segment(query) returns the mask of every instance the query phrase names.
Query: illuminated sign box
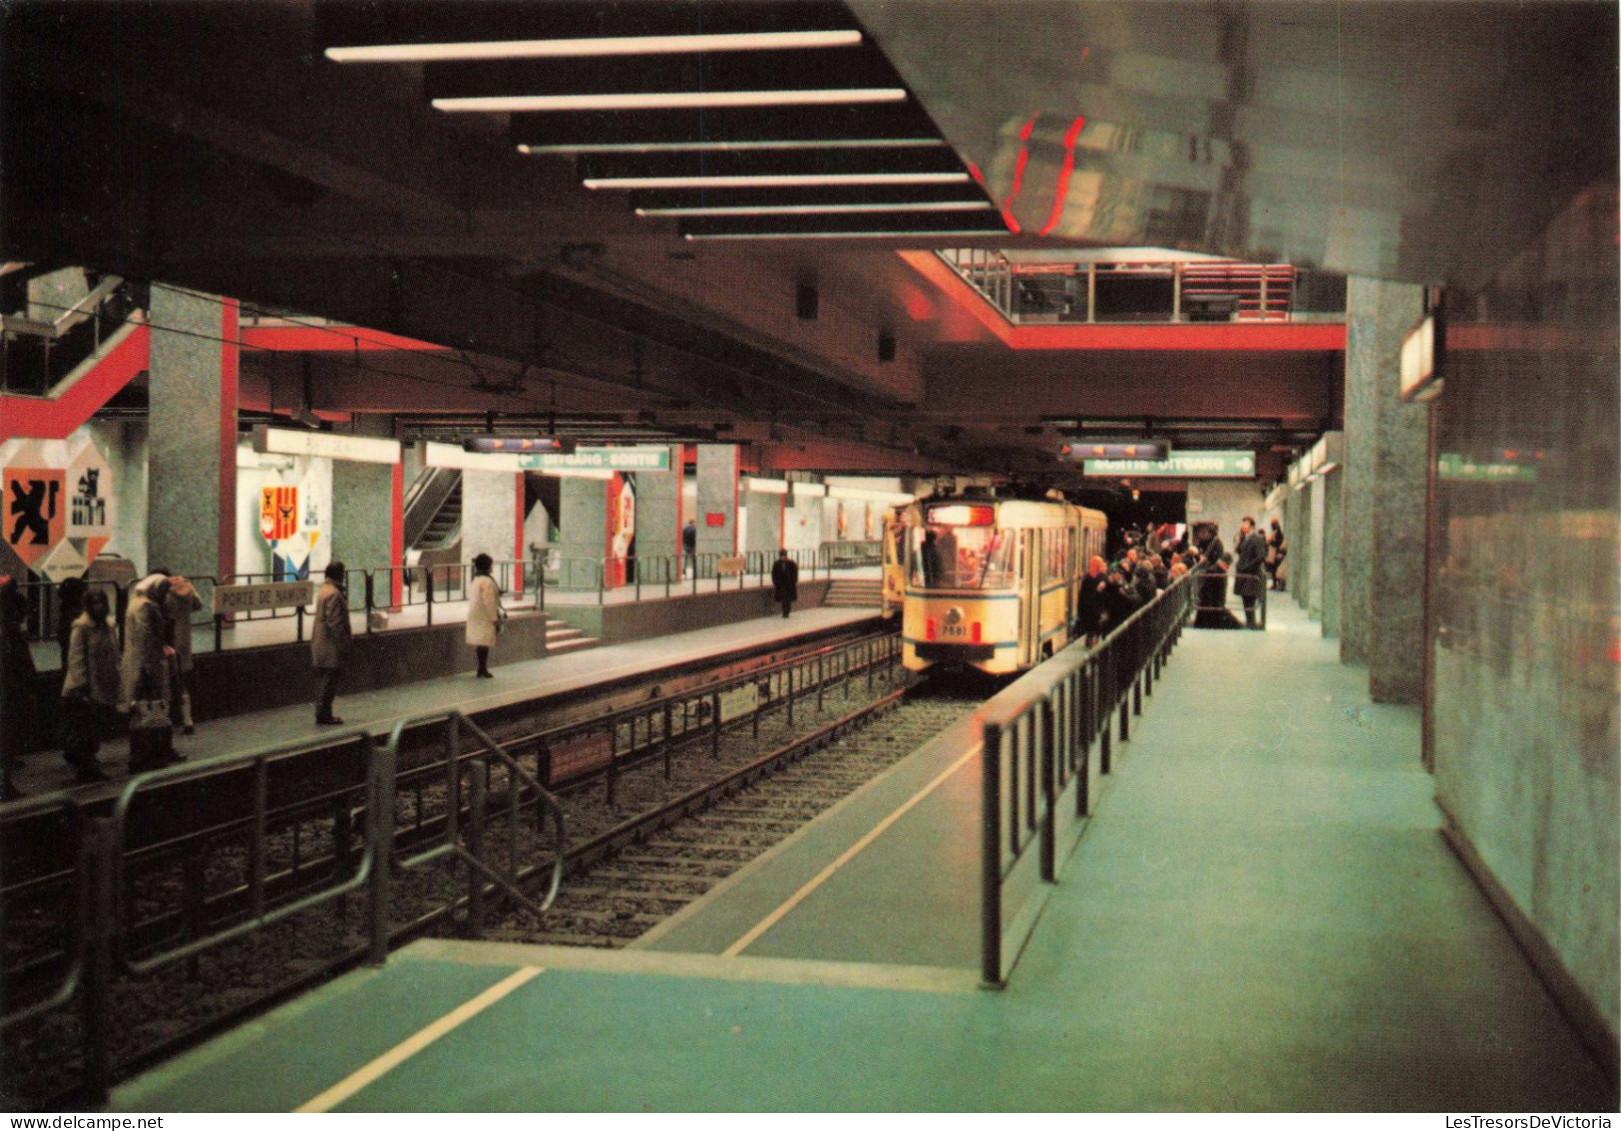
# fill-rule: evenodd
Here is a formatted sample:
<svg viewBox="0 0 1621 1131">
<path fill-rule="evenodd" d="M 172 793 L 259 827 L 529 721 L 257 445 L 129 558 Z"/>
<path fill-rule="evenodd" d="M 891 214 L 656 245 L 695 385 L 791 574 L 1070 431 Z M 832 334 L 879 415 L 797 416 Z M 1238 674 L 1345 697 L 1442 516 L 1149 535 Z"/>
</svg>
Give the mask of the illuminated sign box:
<svg viewBox="0 0 1621 1131">
<path fill-rule="evenodd" d="M 465 451 L 476 453 L 515 453 L 519 454 L 542 453 L 571 453 L 575 451 L 574 440 L 550 436 L 521 438 L 480 435 L 464 439 L 463 446 Z"/>
<path fill-rule="evenodd" d="M 347 461 L 396 464 L 401 462 L 401 446 L 399 440 L 325 432 L 302 431 L 258 425 L 253 430 L 253 449 L 256 453 L 301 456 L 316 456 Z"/>
<path fill-rule="evenodd" d="M 1400 355 L 1400 397 L 1406 401 L 1421 402 L 1428 401 L 1440 393 L 1442 386 L 1438 365 L 1442 333 L 1435 314 L 1427 316 L 1403 338 Z"/>
<path fill-rule="evenodd" d="M 1083 466 L 1084 474 L 1102 476 L 1185 478 L 1253 478 L 1256 473 L 1255 456 L 1250 451 L 1191 451 L 1175 453 L 1163 459 L 1085 459 Z"/>
<path fill-rule="evenodd" d="M 1169 441 L 1132 441 L 1070 440 L 1062 443 L 1060 449 L 1060 458 L 1072 461 L 1115 460 L 1165 460 L 1171 453 Z"/>
</svg>

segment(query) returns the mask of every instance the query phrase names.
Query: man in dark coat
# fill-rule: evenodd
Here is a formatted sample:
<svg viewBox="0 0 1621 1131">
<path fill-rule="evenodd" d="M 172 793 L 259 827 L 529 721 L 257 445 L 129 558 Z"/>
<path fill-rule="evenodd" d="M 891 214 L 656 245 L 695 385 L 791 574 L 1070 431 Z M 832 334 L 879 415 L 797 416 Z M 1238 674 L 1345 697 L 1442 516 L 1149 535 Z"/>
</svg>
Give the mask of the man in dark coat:
<svg viewBox="0 0 1621 1131">
<path fill-rule="evenodd" d="M 797 599 L 797 586 L 798 568 L 785 549 L 781 549 L 777 559 L 773 565 L 771 574 L 775 600 L 781 605 L 783 618 L 788 618 L 793 602 Z"/>
<path fill-rule="evenodd" d="M 1234 590 L 1243 600 L 1247 628 L 1256 629 L 1260 627 L 1256 622 L 1255 609 L 1256 601 L 1262 592 L 1266 548 L 1265 541 L 1256 529 L 1255 520 L 1246 515 L 1241 522 L 1235 569 Z"/>
<path fill-rule="evenodd" d="M 322 725 L 340 725 L 344 721 L 332 713 L 337 676 L 352 635 L 345 589 L 346 570 L 342 563 L 334 561 L 325 570 L 325 581 L 316 598 L 314 624 L 311 639 L 312 662 L 317 678 L 316 701 L 316 723 Z"/>
<path fill-rule="evenodd" d="M 684 561 L 684 571 L 689 572 L 695 572 L 697 537 L 696 527 L 693 521 L 689 519 L 683 527 L 681 535 Z"/>
</svg>

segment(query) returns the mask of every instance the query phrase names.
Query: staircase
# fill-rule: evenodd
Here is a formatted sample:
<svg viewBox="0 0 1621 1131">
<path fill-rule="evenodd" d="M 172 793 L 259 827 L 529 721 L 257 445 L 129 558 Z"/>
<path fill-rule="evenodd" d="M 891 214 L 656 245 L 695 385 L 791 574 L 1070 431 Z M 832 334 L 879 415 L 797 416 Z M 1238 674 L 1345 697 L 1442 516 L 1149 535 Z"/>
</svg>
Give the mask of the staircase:
<svg viewBox="0 0 1621 1131">
<path fill-rule="evenodd" d="M 549 614 L 542 614 L 547 619 L 546 632 L 546 656 L 551 657 L 574 651 L 590 649 L 598 646 L 600 640 L 585 635 L 582 631 Z"/>
<path fill-rule="evenodd" d="M 447 469 L 433 469 L 420 481 L 407 501 L 405 512 L 405 535 L 407 548 L 426 552 L 450 548 L 459 541 L 462 515 L 462 482 L 460 472 Z"/>
<path fill-rule="evenodd" d="M 882 581 L 877 579 L 834 578 L 830 583 L 821 607 L 878 609 L 882 603 Z"/>
</svg>

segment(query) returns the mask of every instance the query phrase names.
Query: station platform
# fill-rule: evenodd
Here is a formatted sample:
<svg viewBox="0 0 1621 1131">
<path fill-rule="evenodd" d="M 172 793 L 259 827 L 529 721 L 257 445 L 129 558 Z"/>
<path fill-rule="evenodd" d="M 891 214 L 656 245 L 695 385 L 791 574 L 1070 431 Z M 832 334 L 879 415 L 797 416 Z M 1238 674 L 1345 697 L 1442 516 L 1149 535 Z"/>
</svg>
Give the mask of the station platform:
<svg viewBox="0 0 1621 1131">
<path fill-rule="evenodd" d="M 116 1089 L 115 1111 L 1291 1111 L 1614 1112 L 1617 1095 L 1441 836 L 1429 778 L 1418 765 L 1419 713 L 1368 702 L 1365 671 L 1340 665 L 1336 646 L 1288 602 L 1277 602 L 1266 633 L 1187 631 L 1125 745 L 1072 859 L 1004 991 L 977 988 L 977 758 L 932 742 L 742 871 L 632 950 L 603 951 L 446 941 L 414 943 L 380 969 L 360 971 Z"/>
<path fill-rule="evenodd" d="M 492 680 L 480 680 L 467 673 L 345 695 L 341 676 L 335 710 L 345 720 L 344 730 L 362 729 L 385 736 L 398 721 L 453 708 L 468 714 L 551 697 L 700 660 L 727 656 L 740 651 L 873 620 L 876 609 L 818 608 L 796 609 L 789 618 L 763 616 L 714 627 L 554 656 L 505 663 L 499 644 L 491 653 Z M 315 724 L 312 704 L 304 704 L 250 712 L 200 723 L 193 736 L 175 734 L 175 752 L 196 762 L 315 738 L 333 729 Z M 25 794 L 43 793 L 73 787 L 73 772 L 57 751 L 41 751 L 23 758 L 16 781 Z M 99 755 L 100 765 L 115 781 L 127 775 L 128 739 L 118 738 L 103 742 Z M 82 787 L 87 792 L 111 791 L 112 783 Z"/>
</svg>

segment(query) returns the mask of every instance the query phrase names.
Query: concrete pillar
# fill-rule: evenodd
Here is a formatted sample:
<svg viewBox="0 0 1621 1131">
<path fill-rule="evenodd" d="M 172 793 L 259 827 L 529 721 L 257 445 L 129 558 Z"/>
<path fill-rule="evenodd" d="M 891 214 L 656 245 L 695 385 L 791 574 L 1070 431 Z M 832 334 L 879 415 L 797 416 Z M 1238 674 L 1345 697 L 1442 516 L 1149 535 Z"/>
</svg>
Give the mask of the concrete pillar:
<svg viewBox="0 0 1621 1131">
<path fill-rule="evenodd" d="M 238 315 L 237 302 L 152 284 L 149 317 L 152 325 L 149 386 L 147 568 L 162 567 L 191 576 L 223 578 L 235 572 L 236 434 Z"/>
<path fill-rule="evenodd" d="M 732 556 L 738 552 L 737 524 L 739 478 L 739 449 L 734 445 L 698 445 L 696 451 L 697 514 L 693 517 L 696 523 L 697 549 L 701 562 L 708 555 Z"/>
<path fill-rule="evenodd" d="M 1318 478 L 1309 483 L 1305 492 L 1310 515 L 1309 524 L 1310 531 L 1308 559 L 1308 575 L 1306 579 L 1307 614 L 1314 619 L 1321 619 L 1324 599 L 1324 561 L 1328 544 L 1326 538 L 1326 503 L 1327 489 L 1324 479 Z"/>
<path fill-rule="evenodd" d="M 462 475 L 462 515 L 461 560 L 467 566 L 479 553 L 486 553 L 498 563 L 525 559 L 522 543 L 523 476 L 520 472 L 463 470 Z M 518 590 L 517 574 L 498 565 L 494 574 L 505 590 Z M 600 489 L 601 482 L 593 481 Z"/>
<path fill-rule="evenodd" d="M 1303 611 L 1309 606 L 1309 585 L 1312 539 L 1311 516 L 1308 489 L 1302 488 L 1290 491 L 1286 511 L 1285 528 L 1290 547 L 1287 585 L 1290 596 Z"/>
<path fill-rule="evenodd" d="M 1424 568 L 1428 423 L 1426 406 L 1403 403 L 1399 397 L 1399 368 L 1401 339 L 1422 317 L 1422 287 L 1353 277 L 1348 283 L 1345 403 L 1345 460 L 1341 659 L 1369 665 L 1370 693 L 1375 702 L 1417 703 L 1422 695 Z"/>
<path fill-rule="evenodd" d="M 1322 575 L 1321 624 L 1324 637 L 1335 638 L 1339 636 L 1342 614 L 1343 556 L 1335 550 L 1343 543 L 1343 469 L 1337 468 L 1325 476 L 1321 483 L 1325 489 Z"/>
<path fill-rule="evenodd" d="M 666 572 L 671 579 L 679 579 L 677 560 L 680 548 L 681 512 L 681 448 L 669 448 L 669 469 L 661 472 L 638 471 L 634 474 L 637 497 L 636 548 L 639 561 L 638 577 L 644 583 L 665 581 Z"/>
<path fill-rule="evenodd" d="M 787 501 L 786 495 L 782 495 L 751 491 L 745 497 L 747 516 L 744 551 L 749 553 L 764 554 L 768 560 L 775 558 L 777 549 L 784 548 L 784 513 Z"/>
<path fill-rule="evenodd" d="M 351 569 L 379 570 L 373 576 L 373 601 L 381 607 L 398 603 L 393 590 L 399 575 L 382 572 L 383 567 L 399 567 L 403 560 L 402 470 L 400 466 L 334 459 L 333 475 L 331 555 Z M 392 421 L 388 416 L 355 414 L 350 429 L 356 435 L 393 438 Z"/>
<path fill-rule="evenodd" d="M 608 480 L 566 477 L 561 479 L 559 498 L 559 528 L 558 547 L 560 554 L 559 583 L 562 588 L 595 589 L 601 582 L 601 570 L 607 551 L 608 509 Z"/>
</svg>

